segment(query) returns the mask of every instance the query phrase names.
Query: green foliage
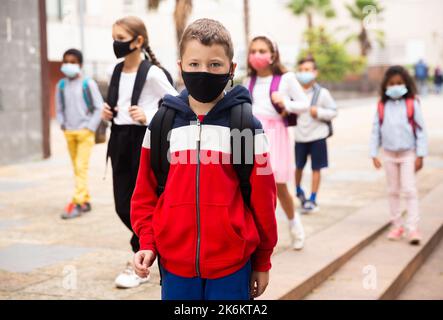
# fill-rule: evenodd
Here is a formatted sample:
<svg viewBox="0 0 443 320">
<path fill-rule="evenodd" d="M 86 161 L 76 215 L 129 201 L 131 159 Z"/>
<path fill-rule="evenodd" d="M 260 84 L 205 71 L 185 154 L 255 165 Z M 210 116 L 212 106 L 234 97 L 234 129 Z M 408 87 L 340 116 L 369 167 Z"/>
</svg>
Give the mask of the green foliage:
<svg viewBox="0 0 443 320">
<path fill-rule="evenodd" d="M 327 18 L 333 18 L 336 14 L 334 9 L 331 4 L 331 0 L 293 0 L 289 3 L 289 7 L 295 15 L 311 15 L 317 13 Z"/>
<path fill-rule="evenodd" d="M 378 0 L 354 0 L 354 3 L 345 5 L 350 14 L 352 18 L 358 22 L 361 27 L 360 33 L 350 35 L 346 41 L 346 42 L 353 41 L 357 41 L 360 43 L 361 53 L 364 56 L 366 56 L 372 48 L 372 41 L 376 41 L 382 48 L 386 44 L 384 43 L 385 33 L 381 30 L 370 29 L 370 19 L 376 18 L 384 9 Z"/>
<path fill-rule="evenodd" d="M 359 21 L 363 21 L 369 13 L 373 10 L 378 14 L 382 12 L 384 10 L 378 0 L 355 0 L 353 4 L 346 4 L 346 7 L 350 13 L 353 18 Z"/>
<path fill-rule="evenodd" d="M 337 42 L 331 35 L 327 33 L 323 27 L 319 27 L 308 30 L 304 33 L 304 40 L 311 45 L 300 52 L 299 58 L 310 56 L 314 57 L 317 63 L 319 71 L 319 81 L 340 82 L 347 74 L 361 74 L 366 66 L 366 58 L 362 57 L 355 57 L 348 54 L 344 45 L 344 44 Z"/>
</svg>

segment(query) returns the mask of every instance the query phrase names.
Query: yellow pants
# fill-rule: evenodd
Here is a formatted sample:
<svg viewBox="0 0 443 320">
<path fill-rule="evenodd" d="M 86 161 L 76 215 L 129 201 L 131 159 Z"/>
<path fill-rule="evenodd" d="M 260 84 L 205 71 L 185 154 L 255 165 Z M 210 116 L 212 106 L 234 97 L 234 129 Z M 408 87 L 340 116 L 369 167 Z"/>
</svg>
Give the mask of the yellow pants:
<svg viewBox="0 0 443 320">
<path fill-rule="evenodd" d="M 87 129 L 81 129 L 79 130 L 65 130 L 64 132 L 73 166 L 75 178 L 75 190 L 72 202 L 76 204 L 82 204 L 90 201 L 90 197 L 88 189 L 88 175 L 89 161 L 92 149 L 95 143 L 95 133 Z"/>
</svg>

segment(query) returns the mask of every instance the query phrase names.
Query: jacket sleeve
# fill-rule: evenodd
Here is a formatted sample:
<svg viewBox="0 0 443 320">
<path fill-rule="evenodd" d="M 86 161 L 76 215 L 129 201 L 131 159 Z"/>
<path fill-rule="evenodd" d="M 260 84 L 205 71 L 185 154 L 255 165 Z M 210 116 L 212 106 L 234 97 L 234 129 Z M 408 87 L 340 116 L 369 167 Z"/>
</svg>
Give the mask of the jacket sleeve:
<svg viewBox="0 0 443 320">
<path fill-rule="evenodd" d="M 370 157 L 372 158 L 377 157 L 378 153 L 381 143 L 381 130 L 379 120 L 378 110 L 377 110 L 374 117 L 370 141 Z"/>
<path fill-rule="evenodd" d="M 254 147 L 255 151 L 254 160 L 254 166 L 250 177 L 251 189 L 251 203 L 252 211 L 257 229 L 260 236 L 260 242 L 256 250 L 251 257 L 252 263 L 252 267 L 254 271 L 268 271 L 271 267 L 271 257 L 273 250 L 277 243 L 277 225 L 275 216 L 276 204 L 276 186 L 269 158 L 268 142 L 265 134 L 261 128 L 261 124 L 254 117 L 254 121 L 259 124 L 259 128 L 254 136 Z"/>
<path fill-rule="evenodd" d="M 414 119 L 415 123 L 419 126 L 416 129 L 416 153 L 417 157 L 423 157 L 427 156 L 428 152 L 428 148 L 427 135 L 424 122 L 421 106 L 418 100 L 415 100 L 414 113 Z"/>
<path fill-rule="evenodd" d="M 304 92 L 294 73 L 290 72 L 283 75 L 282 80 L 286 82 L 284 87 L 287 92 L 283 92 L 284 96 L 284 101 L 285 109 L 289 112 L 293 113 L 300 114 L 309 110 L 310 106 L 310 102 L 307 96 Z"/>
<path fill-rule="evenodd" d="M 158 197 L 156 192 L 157 188 L 157 181 L 153 171 L 152 172 L 150 161 L 150 130 L 147 128 L 142 146 L 139 169 L 135 187 L 131 200 L 131 208 L 130 215 L 132 227 L 134 231 L 139 238 L 140 246 L 140 250 L 152 250 L 155 254 L 157 253 L 154 238 L 152 223 L 153 213 L 158 201 Z"/>
<path fill-rule="evenodd" d="M 337 116 L 337 107 L 335 102 L 330 93 L 327 89 L 323 88 L 321 92 L 320 93 L 322 98 L 318 106 L 317 112 L 317 116 L 319 120 L 328 121 L 330 121 Z"/>
<path fill-rule="evenodd" d="M 65 120 L 64 113 L 62 109 L 63 108 L 61 98 L 60 81 L 56 86 L 55 98 L 56 114 L 56 118 L 59 125 L 63 127 L 65 124 Z"/>
</svg>

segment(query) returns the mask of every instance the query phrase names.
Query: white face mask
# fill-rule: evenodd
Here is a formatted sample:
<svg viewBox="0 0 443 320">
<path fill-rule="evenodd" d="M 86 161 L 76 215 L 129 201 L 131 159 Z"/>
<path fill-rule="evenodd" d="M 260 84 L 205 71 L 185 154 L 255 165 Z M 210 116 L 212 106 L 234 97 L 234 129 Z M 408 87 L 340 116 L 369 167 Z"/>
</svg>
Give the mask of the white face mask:
<svg viewBox="0 0 443 320">
<path fill-rule="evenodd" d="M 61 68 L 61 72 L 67 76 L 67 77 L 72 78 L 76 77 L 80 72 L 80 68 L 79 64 L 65 63 L 64 63 Z"/>
<path fill-rule="evenodd" d="M 403 84 L 401 85 L 399 85 L 389 86 L 386 91 L 386 95 L 393 99 L 398 99 L 404 96 L 408 91 L 407 87 Z"/>
</svg>

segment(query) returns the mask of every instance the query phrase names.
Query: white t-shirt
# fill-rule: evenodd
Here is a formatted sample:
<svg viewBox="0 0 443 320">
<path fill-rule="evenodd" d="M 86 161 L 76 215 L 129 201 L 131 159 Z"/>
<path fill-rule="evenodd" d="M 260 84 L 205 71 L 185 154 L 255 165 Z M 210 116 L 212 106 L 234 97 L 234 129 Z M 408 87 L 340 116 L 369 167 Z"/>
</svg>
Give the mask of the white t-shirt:
<svg viewBox="0 0 443 320">
<path fill-rule="evenodd" d="M 148 125 L 158 109 L 158 101 L 163 98 L 166 94 L 177 95 L 179 94 L 169 82 L 163 70 L 153 64 L 148 72 L 146 80 L 138 102 L 139 107 L 143 108 L 147 119 Z M 117 115 L 114 119 L 114 123 L 118 125 L 141 125 L 140 123 L 133 120 L 129 113 L 129 108 L 131 104 L 131 98 L 137 72 L 126 73 L 122 71 L 119 86 L 118 101 L 117 103 L 118 111 Z"/>
<path fill-rule="evenodd" d="M 283 74 L 279 86 L 278 92 L 283 95 L 285 107 L 289 112 L 299 114 L 305 111 L 309 108 L 309 101 L 301 86 L 295 76 L 294 72 L 288 72 Z M 257 77 L 257 79 L 252 93 L 253 105 L 253 114 L 274 117 L 280 117 L 280 116 L 272 104 L 270 93 L 270 88 L 273 76 L 272 75 L 264 77 Z M 249 88 L 250 78 L 248 77 L 245 81 L 246 88 Z"/>
</svg>

